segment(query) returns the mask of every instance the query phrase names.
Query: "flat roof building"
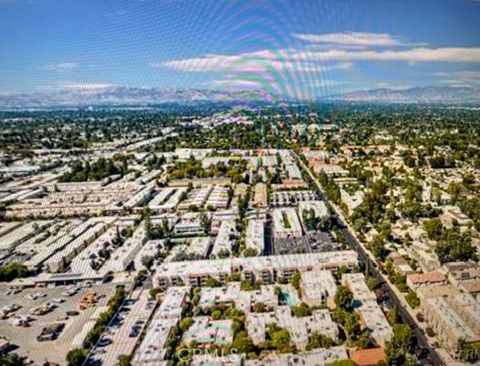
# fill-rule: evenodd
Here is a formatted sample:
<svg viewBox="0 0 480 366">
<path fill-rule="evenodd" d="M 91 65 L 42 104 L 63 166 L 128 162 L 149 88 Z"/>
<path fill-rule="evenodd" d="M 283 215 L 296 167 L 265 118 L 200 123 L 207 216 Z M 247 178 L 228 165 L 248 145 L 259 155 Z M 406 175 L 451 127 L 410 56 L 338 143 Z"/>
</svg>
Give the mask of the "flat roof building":
<svg viewBox="0 0 480 366">
<path fill-rule="evenodd" d="M 233 246 L 235 242 L 237 234 L 236 225 L 235 221 L 222 221 L 219 231 L 214 243 L 211 255 L 212 258 L 215 258 L 223 256 L 230 256 L 233 250 Z"/>
<path fill-rule="evenodd" d="M 233 321 L 229 319 L 221 320 L 213 320 L 207 316 L 200 316 L 192 318 L 194 322 L 183 335 L 182 340 L 185 344 L 189 344 L 193 342 L 201 347 L 207 347 L 210 345 L 216 345 L 220 346 L 225 345 L 230 345 L 233 341 L 234 332 L 232 328 Z"/>
<path fill-rule="evenodd" d="M 346 347 L 341 346 L 327 348 L 315 349 L 309 352 L 303 352 L 295 354 L 277 354 L 267 359 L 261 360 L 246 360 L 245 366 L 289 366 L 293 365 L 312 366 L 327 366 L 336 361 L 345 360 L 349 359 Z"/>
<path fill-rule="evenodd" d="M 188 240 L 189 243 L 185 253 L 196 259 L 203 259 L 207 257 L 211 247 L 212 241 L 211 237 L 205 236 L 207 237 L 195 237 Z"/>
<path fill-rule="evenodd" d="M 293 238 L 297 238 L 302 236 L 302 230 L 301 225 L 296 212 L 294 208 L 289 207 L 277 208 L 272 211 L 273 223 L 273 237 L 283 239 L 291 237 Z"/>
<path fill-rule="evenodd" d="M 201 290 L 201 295 L 198 306 L 204 309 L 208 309 L 218 305 L 233 304 L 245 313 L 250 313 L 254 308 L 255 304 L 260 303 L 264 304 L 267 309 L 273 310 L 278 303 L 278 297 L 275 293 L 275 285 L 262 285 L 259 290 L 245 291 L 241 290 L 241 286 L 240 282 L 229 282 L 226 287 L 203 287 Z"/>
<path fill-rule="evenodd" d="M 203 232 L 203 228 L 200 219 L 200 214 L 196 212 L 189 212 L 182 215 L 180 219 L 176 224 L 173 230 L 175 234 L 188 234 L 199 233 Z"/>
<path fill-rule="evenodd" d="M 274 255 L 269 256 L 217 259 L 182 262 L 163 263 L 156 268 L 156 276 L 155 281 L 163 288 L 176 285 L 178 283 L 195 286 L 203 285 L 210 275 L 224 283 L 228 275 L 239 272 L 244 279 L 261 279 L 267 283 L 276 282 L 281 279 L 287 280 L 298 271 L 310 271 L 316 269 L 336 270 L 341 267 L 354 268 L 358 262 L 358 253 L 351 250 L 342 251 L 322 252 L 303 254 Z"/>
<path fill-rule="evenodd" d="M 300 170 L 296 164 L 291 164 L 293 165 L 287 165 L 286 168 L 287 173 L 290 180 L 302 180 L 302 175 Z"/>
<path fill-rule="evenodd" d="M 393 334 L 392 328 L 391 327 L 383 312 L 377 303 L 375 294 L 369 289 L 365 281 L 365 276 L 361 273 L 348 273 L 342 275 L 342 284 L 347 287 L 352 291 L 354 299 L 354 309 L 358 314 L 363 328 L 368 330 L 379 346 L 385 346 L 386 342 L 390 340 Z"/>
<path fill-rule="evenodd" d="M 265 247 L 265 220 L 261 219 L 251 219 L 248 220 L 245 237 L 245 244 L 247 248 L 250 248 L 255 250 L 257 254 L 263 254 Z"/>
<path fill-rule="evenodd" d="M 268 203 L 267 196 L 267 187 L 265 183 L 257 183 L 255 186 L 254 190 L 253 203 L 254 206 L 262 207 L 266 207 Z"/>
<path fill-rule="evenodd" d="M 229 189 L 228 187 L 220 186 L 216 185 L 212 190 L 205 204 L 205 205 L 208 209 L 209 207 L 217 209 L 225 209 L 228 207 L 229 199 Z"/>
<path fill-rule="evenodd" d="M 201 188 L 197 188 L 192 190 L 188 195 L 186 200 L 182 202 L 177 207 L 182 210 L 186 210 L 193 206 L 199 208 L 203 208 L 213 188 L 210 184 Z"/>
<path fill-rule="evenodd" d="M 435 297 L 422 300 L 422 312 L 424 315 L 427 322 L 431 325 L 442 345 L 454 357 L 458 356 L 458 339 L 464 339 L 467 343 L 479 341 L 480 337 L 470 327 L 470 325 L 455 312 L 445 297 Z"/>
<path fill-rule="evenodd" d="M 330 308 L 335 308 L 335 296 L 337 287 L 331 271 L 321 270 L 312 270 L 314 271 L 302 272 L 301 277 L 300 287 L 302 295 L 302 299 L 310 306 L 327 306 Z"/>
<path fill-rule="evenodd" d="M 267 331 L 270 324 L 274 324 L 282 328 L 287 329 L 290 335 L 291 342 L 298 348 L 304 350 L 308 344 L 310 336 L 315 332 L 323 334 L 335 340 L 338 338 L 338 328 L 335 322 L 331 318 L 329 310 L 324 309 L 314 310 L 310 316 L 302 317 L 297 317 L 293 315 L 289 306 L 277 306 L 273 312 L 261 313 L 251 313 L 247 315 L 245 327 L 249 336 L 256 345 L 266 340 Z"/>
</svg>

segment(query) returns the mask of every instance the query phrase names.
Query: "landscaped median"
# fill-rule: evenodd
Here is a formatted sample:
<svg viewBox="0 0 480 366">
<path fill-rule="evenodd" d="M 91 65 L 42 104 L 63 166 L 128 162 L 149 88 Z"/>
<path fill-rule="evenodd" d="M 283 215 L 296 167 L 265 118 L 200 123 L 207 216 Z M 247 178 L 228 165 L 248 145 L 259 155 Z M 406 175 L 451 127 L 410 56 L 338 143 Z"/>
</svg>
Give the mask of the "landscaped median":
<svg viewBox="0 0 480 366">
<path fill-rule="evenodd" d="M 68 352 L 66 359 L 69 366 L 82 366 L 88 355 L 90 349 L 94 347 L 99 340 L 106 328 L 122 305 L 126 296 L 124 286 L 117 286 L 113 295 L 108 302 L 108 309 L 100 314 L 95 325 L 86 336 L 83 342 L 83 347 L 74 349 Z"/>
</svg>

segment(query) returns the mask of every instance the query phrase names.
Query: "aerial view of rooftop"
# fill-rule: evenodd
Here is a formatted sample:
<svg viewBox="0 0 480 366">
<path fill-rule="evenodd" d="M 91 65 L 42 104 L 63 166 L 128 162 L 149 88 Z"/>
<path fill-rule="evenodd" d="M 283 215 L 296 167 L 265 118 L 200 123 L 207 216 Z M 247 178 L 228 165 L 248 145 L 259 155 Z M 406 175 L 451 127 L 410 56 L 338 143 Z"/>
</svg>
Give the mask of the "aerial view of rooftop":
<svg viewBox="0 0 480 366">
<path fill-rule="evenodd" d="M 465 0 L 0 0 L 0 366 L 447 366 L 480 365 L 480 1 Z"/>
</svg>

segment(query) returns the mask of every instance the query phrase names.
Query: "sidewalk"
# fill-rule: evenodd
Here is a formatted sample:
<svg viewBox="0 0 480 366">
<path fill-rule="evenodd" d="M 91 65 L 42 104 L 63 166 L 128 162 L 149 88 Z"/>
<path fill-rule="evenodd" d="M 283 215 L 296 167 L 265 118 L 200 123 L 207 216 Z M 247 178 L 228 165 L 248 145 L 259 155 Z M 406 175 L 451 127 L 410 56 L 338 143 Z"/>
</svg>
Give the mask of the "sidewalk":
<svg viewBox="0 0 480 366">
<path fill-rule="evenodd" d="M 385 282 L 389 288 L 398 299 L 403 310 L 405 310 L 410 316 L 418 329 L 425 332 L 426 324 L 421 324 L 417 319 L 414 311 L 405 300 L 405 295 L 400 292 L 389 280 L 387 276 L 383 274 L 380 270 L 375 270 L 378 274 Z M 351 227 L 349 222 L 345 218 L 339 207 L 335 204 L 329 201 L 328 201 L 335 213 L 345 225 L 351 235 L 356 241 L 368 258 L 374 263 L 376 263 L 376 259 L 370 251 L 366 248 L 364 243 L 357 237 L 355 230 Z M 443 349 L 439 349 L 432 346 L 435 339 L 431 340 L 428 336 L 424 335 L 423 338 L 431 349 L 434 355 L 435 353 L 445 365 L 453 365 L 452 359 Z M 300 163 L 301 167 L 307 172 L 316 185 L 320 192 L 324 193 L 318 180 L 296 153 L 294 153 Z M 444 352 L 437 352 L 441 350 Z"/>
</svg>

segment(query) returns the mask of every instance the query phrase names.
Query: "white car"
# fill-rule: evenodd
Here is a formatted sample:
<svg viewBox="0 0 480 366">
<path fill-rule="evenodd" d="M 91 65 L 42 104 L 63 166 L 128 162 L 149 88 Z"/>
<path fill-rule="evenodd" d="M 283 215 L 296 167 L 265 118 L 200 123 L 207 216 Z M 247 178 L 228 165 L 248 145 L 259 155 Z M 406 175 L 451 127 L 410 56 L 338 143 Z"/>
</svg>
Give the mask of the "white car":
<svg viewBox="0 0 480 366">
<path fill-rule="evenodd" d="M 38 292 L 40 293 L 29 294 L 25 296 L 27 298 L 31 300 L 35 300 L 39 298 L 46 297 L 47 295 L 46 293 Z"/>
<path fill-rule="evenodd" d="M 18 287 L 13 287 L 15 288 L 11 289 L 12 293 L 11 291 L 12 294 L 17 294 L 21 292 L 22 290 L 22 288 Z"/>
</svg>

